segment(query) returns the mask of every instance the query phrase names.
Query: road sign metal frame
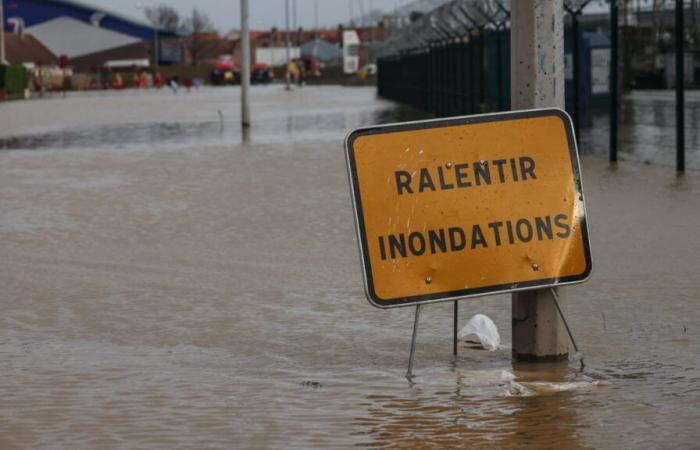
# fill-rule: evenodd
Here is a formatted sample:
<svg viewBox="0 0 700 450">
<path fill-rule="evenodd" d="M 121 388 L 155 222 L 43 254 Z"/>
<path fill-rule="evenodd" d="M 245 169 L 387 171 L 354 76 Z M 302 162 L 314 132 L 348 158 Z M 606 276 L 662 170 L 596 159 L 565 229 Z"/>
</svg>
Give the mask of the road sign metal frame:
<svg viewBox="0 0 700 450">
<path fill-rule="evenodd" d="M 585 205 L 581 176 L 579 154 L 571 117 L 561 108 L 541 108 L 534 109 L 444 118 L 362 127 L 349 132 L 345 139 L 345 153 L 361 262 L 365 293 L 369 303 L 378 308 L 384 309 L 464 299 L 488 295 L 495 295 L 535 289 L 548 288 L 585 282 L 589 279 L 592 271 L 592 261 L 587 218 L 585 212 L 580 222 L 586 267 L 583 273 L 576 275 L 474 288 L 404 297 L 389 301 L 380 299 L 375 293 L 364 220 L 353 146 L 354 141 L 362 136 L 404 131 L 411 131 L 510 120 L 533 118 L 555 115 L 563 121 L 565 129 L 572 167 L 576 195 L 580 197 Z"/>
</svg>

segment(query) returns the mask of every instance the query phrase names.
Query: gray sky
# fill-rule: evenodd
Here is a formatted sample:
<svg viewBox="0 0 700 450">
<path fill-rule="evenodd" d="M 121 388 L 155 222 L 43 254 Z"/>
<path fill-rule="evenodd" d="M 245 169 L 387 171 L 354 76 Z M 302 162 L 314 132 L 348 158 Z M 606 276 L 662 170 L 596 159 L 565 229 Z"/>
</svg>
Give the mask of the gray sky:
<svg viewBox="0 0 700 450">
<path fill-rule="evenodd" d="M 182 15 L 189 15 L 194 7 L 204 10 L 212 20 L 219 31 L 225 32 L 233 28 L 239 28 L 239 18 L 240 4 L 238 0 L 86 0 L 85 3 L 103 7 L 109 10 L 120 13 L 129 17 L 143 19 L 143 11 L 138 9 L 139 5 L 157 5 L 161 3 L 170 5 L 177 9 Z M 297 10 L 297 25 L 306 28 L 314 27 L 314 3 L 318 3 L 319 26 L 335 27 L 342 22 L 347 22 L 352 8 L 356 17 L 360 15 L 360 4 L 367 13 L 371 7 L 385 11 L 389 11 L 402 4 L 408 4 L 409 0 L 296 0 Z M 285 21 L 285 0 L 250 0 L 250 11 L 251 29 L 268 29 L 275 26 L 283 29 Z M 290 0 L 290 9 L 295 0 Z"/>
</svg>

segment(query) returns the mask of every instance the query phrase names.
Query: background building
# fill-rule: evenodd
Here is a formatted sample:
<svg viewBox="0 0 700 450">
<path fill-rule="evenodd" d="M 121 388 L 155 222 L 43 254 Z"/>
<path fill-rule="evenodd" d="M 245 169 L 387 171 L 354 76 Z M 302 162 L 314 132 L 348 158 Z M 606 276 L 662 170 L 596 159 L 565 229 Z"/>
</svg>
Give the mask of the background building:
<svg viewBox="0 0 700 450">
<path fill-rule="evenodd" d="M 104 65 L 107 61 L 122 60 L 143 60 L 152 65 L 157 55 L 158 64 L 178 64 L 182 59 L 182 50 L 175 31 L 171 30 L 156 29 L 152 26 L 97 7 L 70 0 L 1 0 L 4 6 L 5 20 L 4 26 L 6 33 L 11 33 L 21 37 L 27 35 L 31 36 L 47 49 L 56 57 L 64 56 L 68 57 L 72 66 L 79 70 L 88 70 L 92 67 Z"/>
</svg>

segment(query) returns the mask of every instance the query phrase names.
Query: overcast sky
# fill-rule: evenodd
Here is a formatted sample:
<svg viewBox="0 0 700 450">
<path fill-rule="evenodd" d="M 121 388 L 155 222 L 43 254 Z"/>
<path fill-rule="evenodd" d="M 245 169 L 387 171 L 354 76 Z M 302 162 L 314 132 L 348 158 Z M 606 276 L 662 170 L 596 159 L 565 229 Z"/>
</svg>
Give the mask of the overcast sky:
<svg viewBox="0 0 700 450">
<path fill-rule="evenodd" d="M 238 28 L 240 23 L 240 0 L 169 0 L 165 1 L 153 0 L 88 0 L 84 2 L 134 18 L 144 19 L 143 11 L 138 6 L 154 6 L 162 3 L 170 5 L 177 9 L 182 15 L 189 15 L 194 7 L 204 10 L 212 20 L 219 31 L 225 32 L 233 28 Z M 350 16 L 351 8 L 356 18 L 360 15 L 361 5 L 367 13 L 371 8 L 389 11 L 400 5 L 407 4 L 409 0 L 290 0 L 290 7 L 296 2 L 297 10 L 297 25 L 306 28 L 313 28 L 315 19 L 314 4 L 318 3 L 318 17 L 320 26 L 334 27 L 343 22 L 347 22 Z M 284 29 L 285 17 L 285 0 L 249 0 L 251 28 L 256 29 L 268 29 L 274 26 Z"/>
</svg>

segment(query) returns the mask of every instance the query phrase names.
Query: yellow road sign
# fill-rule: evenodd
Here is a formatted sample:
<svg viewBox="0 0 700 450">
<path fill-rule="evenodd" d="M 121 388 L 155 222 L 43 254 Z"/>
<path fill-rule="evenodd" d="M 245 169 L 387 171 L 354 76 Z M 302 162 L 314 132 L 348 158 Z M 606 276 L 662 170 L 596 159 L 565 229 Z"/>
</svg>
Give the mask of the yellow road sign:
<svg viewBox="0 0 700 450">
<path fill-rule="evenodd" d="M 586 280 L 591 270 L 591 260 L 577 152 L 570 118 L 563 110 L 543 109 L 368 127 L 353 131 L 346 139 L 346 152 L 367 296 L 373 305 L 383 308 L 580 282 Z"/>
</svg>

